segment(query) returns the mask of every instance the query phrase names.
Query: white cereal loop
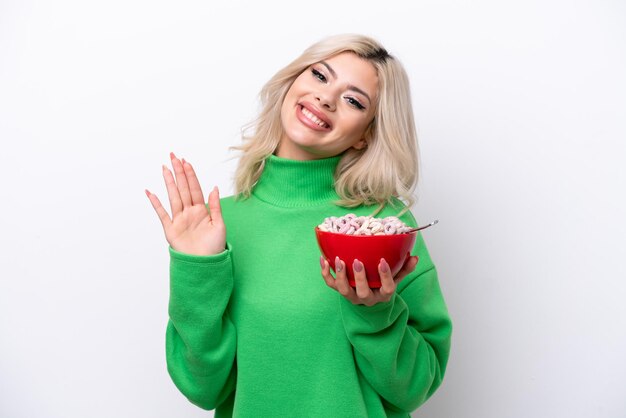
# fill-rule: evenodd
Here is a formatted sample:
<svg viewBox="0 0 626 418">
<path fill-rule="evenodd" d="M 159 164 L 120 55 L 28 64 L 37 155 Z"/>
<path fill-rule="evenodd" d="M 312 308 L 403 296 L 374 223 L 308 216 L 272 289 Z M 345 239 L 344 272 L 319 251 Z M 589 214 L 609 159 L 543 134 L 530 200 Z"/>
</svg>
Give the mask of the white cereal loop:
<svg viewBox="0 0 626 418">
<path fill-rule="evenodd" d="M 340 233 L 347 234 L 349 230 L 351 225 L 348 223 L 346 222 L 342 224 L 337 232 Z"/>
<path fill-rule="evenodd" d="M 400 234 L 409 232 L 412 229 L 395 216 L 391 216 L 384 218 L 376 218 L 369 216 L 358 216 L 351 213 L 341 217 L 329 217 L 325 219 L 323 223 L 318 226 L 321 231 L 338 233 L 352 235 L 387 235 Z"/>
<path fill-rule="evenodd" d="M 394 223 L 386 223 L 384 227 L 384 231 L 386 235 L 391 235 L 395 234 L 397 229 Z"/>
<path fill-rule="evenodd" d="M 376 220 L 372 220 L 369 225 L 370 229 L 373 234 L 383 231 L 383 227 L 382 223 Z"/>
</svg>

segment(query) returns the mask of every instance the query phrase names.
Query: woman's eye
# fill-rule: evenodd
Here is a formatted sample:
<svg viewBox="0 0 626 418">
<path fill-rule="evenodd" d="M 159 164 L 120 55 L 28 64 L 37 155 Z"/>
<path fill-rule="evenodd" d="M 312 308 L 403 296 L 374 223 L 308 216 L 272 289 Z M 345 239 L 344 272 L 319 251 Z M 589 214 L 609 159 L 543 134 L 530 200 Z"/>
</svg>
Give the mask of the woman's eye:
<svg viewBox="0 0 626 418">
<path fill-rule="evenodd" d="M 320 81 L 325 82 L 326 82 L 326 78 L 322 73 L 315 69 L 312 69 L 312 73 L 314 77 L 318 78 Z"/>
<path fill-rule="evenodd" d="M 362 110 L 366 108 L 357 100 L 351 97 L 347 97 L 346 99 L 349 104 L 360 110 Z"/>
</svg>

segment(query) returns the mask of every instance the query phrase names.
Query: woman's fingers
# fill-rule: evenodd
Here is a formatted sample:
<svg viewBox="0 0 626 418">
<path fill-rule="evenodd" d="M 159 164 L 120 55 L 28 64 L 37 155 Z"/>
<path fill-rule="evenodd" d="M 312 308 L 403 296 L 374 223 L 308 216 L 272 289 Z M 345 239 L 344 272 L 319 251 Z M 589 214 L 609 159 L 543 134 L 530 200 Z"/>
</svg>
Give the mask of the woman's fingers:
<svg viewBox="0 0 626 418">
<path fill-rule="evenodd" d="M 168 228 L 171 223 L 171 219 L 169 215 L 162 205 L 160 201 L 157 196 L 153 194 L 146 189 L 145 192 L 157 214 L 163 226 L 164 230 Z"/>
<path fill-rule="evenodd" d="M 395 283 L 388 264 L 384 258 L 381 258 L 380 262 L 378 266 L 378 270 L 381 280 L 381 287 L 379 290 L 379 294 L 382 299 L 388 301 L 396 290 L 396 283 Z"/>
<path fill-rule="evenodd" d="M 172 174 L 170 170 L 163 164 L 163 176 L 165 181 L 171 208 L 172 217 L 176 217 L 182 210 L 183 206 L 180 195 Z"/>
<path fill-rule="evenodd" d="M 337 257 L 335 259 L 335 287 L 340 294 L 345 297 L 351 300 L 354 298 L 354 289 L 349 285 L 345 269 L 345 263 Z"/>
<path fill-rule="evenodd" d="M 192 204 L 191 194 L 185 172 L 181 161 L 171 151 L 170 156 L 172 165 L 176 179 L 176 182 L 179 192 L 183 207 L 191 206 Z"/>
<path fill-rule="evenodd" d="M 223 222 L 220 200 L 219 195 L 219 190 L 216 185 L 209 194 L 208 207 L 209 205 L 210 216 L 213 223 L 222 224 Z"/>
<path fill-rule="evenodd" d="M 192 166 L 189 162 L 183 160 L 182 164 L 186 177 L 189 187 L 192 205 L 199 204 L 203 204 L 205 203 L 202 190 L 198 179 L 196 175 L 195 171 Z"/>
<path fill-rule="evenodd" d="M 324 256 L 320 256 L 320 263 L 322 276 L 327 286 L 331 288 L 336 290 L 335 281 L 334 277 L 331 275 L 330 270 L 330 266 L 326 259 L 325 260 Z"/>
<path fill-rule="evenodd" d="M 338 257 L 335 258 L 335 278 L 330 273 L 330 266 L 326 259 L 322 256 L 320 262 L 323 277 L 327 285 L 335 290 L 348 300 L 355 304 L 362 304 L 368 306 L 372 306 L 378 303 L 384 302 L 388 302 L 396 291 L 398 283 L 411 272 L 415 269 L 418 259 L 417 255 L 408 257 L 399 273 L 393 277 L 389 266 L 385 259 L 381 257 L 378 267 L 381 283 L 380 289 L 371 289 L 367 280 L 366 273 L 363 263 L 359 260 L 355 259 L 352 266 L 355 283 L 355 289 L 348 284 L 345 263 Z"/>
<path fill-rule="evenodd" d="M 355 280 L 356 288 L 356 295 L 364 301 L 368 300 L 372 296 L 372 292 L 368 284 L 365 271 L 364 266 L 357 258 L 353 262 L 353 272 Z"/>
</svg>

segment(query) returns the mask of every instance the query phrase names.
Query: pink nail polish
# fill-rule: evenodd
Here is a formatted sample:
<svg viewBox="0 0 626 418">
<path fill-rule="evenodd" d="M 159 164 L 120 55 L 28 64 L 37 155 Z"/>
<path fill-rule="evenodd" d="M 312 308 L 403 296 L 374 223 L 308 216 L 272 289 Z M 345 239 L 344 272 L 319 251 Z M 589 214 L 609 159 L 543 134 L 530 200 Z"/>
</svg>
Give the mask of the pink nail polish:
<svg viewBox="0 0 626 418">
<path fill-rule="evenodd" d="M 389 272 L 389 266 L 387 262 L 383 259 L 381 259 L 380 264 L 381 265 L 380 267 L 381 271 L 385 273 Z"/>
<path fill-rule="evenodd" d="M 353 267 L 354 271 L 358 273 L 362 271 L 363 269 L 363 264 L 357 259 L 355 259 L 353 263 Z"/>
<path fill-rule="evenodd" d="M 320 256 L 320 263 L 322 270 L 325 266 L 324 257 L 322 256 Z"/>
<path fill-rule="evenodd" d="M 338 273 L 342 271 L 342 266 L 341 261 L 338 256 L 337 258 L 336 256 L 335 261 L 335 272 Z"/>
</svg>

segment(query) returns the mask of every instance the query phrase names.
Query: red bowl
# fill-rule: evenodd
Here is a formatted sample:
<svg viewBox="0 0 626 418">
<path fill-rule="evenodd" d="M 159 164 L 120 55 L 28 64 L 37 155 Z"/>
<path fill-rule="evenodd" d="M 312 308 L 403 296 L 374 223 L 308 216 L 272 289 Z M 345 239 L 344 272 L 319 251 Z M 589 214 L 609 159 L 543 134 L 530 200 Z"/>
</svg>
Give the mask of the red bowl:
<svg viewBox="0 0 626 418">
<path fill-rule="evenodd" d="M 417 231 L 403 234 L 385 235 L 351 235 L 321 231 L 316 226 L 315 231 L 318 244 L 323 255 L 327 260 L 334 272 L 335 257 L 339 257 L 345 264 L 349 284 L 355 288 L 354 275 L 352 269 L 354 259 L 360 260 L 364 265 L 368 283 L 371 288 L 380 288 L 381 284 L 378 269 L 381 257 L 385 259 L 389 265 L 392 275 L 395 276 L 409 257 L 417 236 Z"/>
</svg>

